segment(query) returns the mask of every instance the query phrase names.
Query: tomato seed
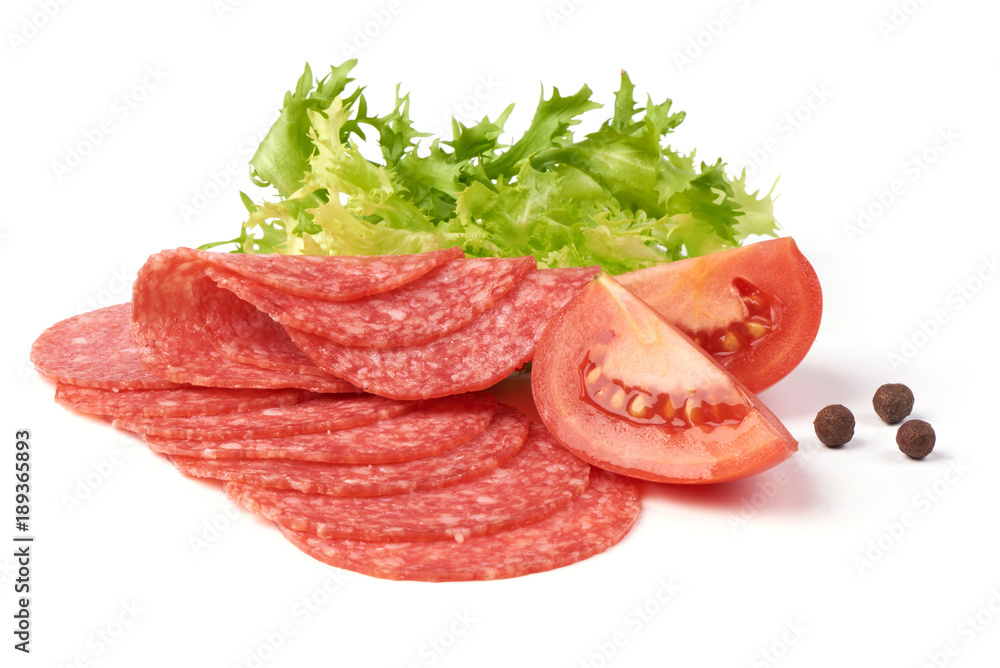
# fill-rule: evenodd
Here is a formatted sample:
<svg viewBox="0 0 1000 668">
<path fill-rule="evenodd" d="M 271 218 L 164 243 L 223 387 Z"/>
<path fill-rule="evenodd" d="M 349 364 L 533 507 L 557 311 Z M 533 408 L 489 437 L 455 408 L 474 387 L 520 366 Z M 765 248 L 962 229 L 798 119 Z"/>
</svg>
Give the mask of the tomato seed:
<svg viewBox="0 0 1000 668">
<path fill-rule="evenodd" d="M 613 386 L 612 393 L 610 397 L 609 404 L 614 411 L 620 412 L 625 407 L 626 397 L 624 390 L 617 386 Z"/>
<path fill-rule="evenodd" d="M 742 343 L 737 335 L 731 331 L 727 331 L 722 342 L 723 349 L 728 352 L 734 352 L 739 349 Z"/>
<path fill-rule="evenodd" d="M 646 418 L 647 407 L 645 397 L 643 394 L 635 394 L 628 405 L 628 411 L 631 416 L 638 418 Z"/>
<path fill-rule="evenodd" d="M 747 323 L 746 328 L 750 338 L 753 340 L 757 340 L 763 337 L 768 332 L 768 328 L 764 324 L 756 322 Z"/>
</svg>

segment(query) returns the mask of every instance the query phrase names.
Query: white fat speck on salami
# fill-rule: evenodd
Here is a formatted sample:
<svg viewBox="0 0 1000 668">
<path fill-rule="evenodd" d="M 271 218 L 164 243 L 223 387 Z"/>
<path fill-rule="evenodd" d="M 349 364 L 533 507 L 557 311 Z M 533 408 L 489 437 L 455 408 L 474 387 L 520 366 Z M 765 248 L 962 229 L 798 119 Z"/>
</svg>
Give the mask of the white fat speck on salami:
<svg viewBox="0 0 1000 668">
<path fill-rule="evenodd" d="M 33 344 L 29 358 L 42 376 L 52 381 L 86 387 L 115 390 L 163 389 L 181 386 L 152 373 L 143 365 L 133 342 L 130 324 L 131 304 L 123 304 L 98 309 L 63 320 L 44 331 Z"/>
<path fill-rule="evenodd" d="M 208 269 L 207 273 L 219 286 L 227 289 L 271 316 L 278 323 L 315 334 L 343 345 L 380 349 L 424 344 L 461 329 L 492 306 L 524 276 L 535 269 L 536 263 L 532 257 L 455 260 L 434 269 L 418 279 L 392 291 L 344 302 L 309 299 L 282 292 L 230 272 Z"/>
<path fill-rule="evenodd" d="M 619 542 L 635 524 L 640 510 L 638 491 L 628 478 L 594 468 L 590 485 L 581 495 L 550 516 L 527 525 L 493 534 L 469 538 L 461 542 L 446 540 L 423 542 L 382 542 L 323 537 L 277 525 L 282 534 L 303 552 L 326 564 L 380 578 L 399 580 L 440 581 L 490 580 L 516 577 L 569 565 L 604 551 Z"/>
<path fill-rule="evenodd" d="M 175 382 L 204 386 L 261 389 L 296 388 L 319 392 L 346 392 L 357 391 L 350 384 L 331 378 L 325 372 L 322 376 L 263 368 L 228 360 L 216 350 L 205 330 L 205 315 L 198 306 L 201 302 L 195 299 L 196 283 L 202 281 L 212 282 L 203 273 L 205 266 L 204 254 L 184 248 L 156 254 L 150 257 L 140 270 L 133 286 L 132 315 L 132 335 L 142 364 L 154 374 Z"/>
<path fill-rule="evenodd" d="M 299 256 L 252 254 L 228 254 L 199 251 L 202 257 L 215 265 L 290 294 L 308 298 L 336 301 L 345 301 L 395 289 L 417 279 L 445 262 L 464 257 L 461 249 L 457 247 L 417 254 L 394 256 Z"/>
<path fill-rule="evenodd" d="M 377 541 L 425 541 L 451 538 L 460 539 L 506 530 L 536 521 L 557 511 L 583 492 L 589 481 L 590 465 L 578 458 L 553 439 L 542 424 L 531 424 L 527 441 L 519 452 L 500 467 L 476 479 L 439 489 L 390 496 L 368 497 L 341 497 L 228 483 L 224 487 L 226 494 L 250 510 L 291 529 L 313 533 L 320 536 Z"/>
<path fill-rule="evenodd" d="M 405 493 L 447 486 L 476 478 L 497 468 L 517 453 L 524 444 L 528 431 L 528 419 L 516 410 L 501 406 L 496 417 L 485 430 L 466 443 L 445 451 L 438 455 L 400 463 L 369 465 L 330 464 L 281 459 L 208 459 L 171 456 L 171 460 L 180 471 L 188 475 L 242 483 L 255 486 L 297 490 L 302 492 L 343 496 L 373 496 Z"/>
<path fill-rule="evenodd" d="M 466 443 L 487 428 L 496 412 L 496 400 L 489 394 L 456 395 L 426 402 L 421 407 L 403 415 L 360 426 L 313 434 L 300 434 L 276 438 L 217 441 L 174 439 L 146 435 L 145 440 L 150 449 L 163 455 L 221 459 L 245 458 L 252 459 L 281 459 L 344 464 L 376 464 L 402 462 L 432 456 Z"/>
<path fill-rule="evenodd" d="M 365 394 L 342 394 L 317 397 L 294 405 L 247 412 L 204 416 L 151 418 L 147 417 L 121 417 L 114 420 L 113 425 L 124 430 L 168 438 L 215 441 L 234 439 L 272 438 L 305 433 L 317 433 L 363 425 L 404 414 L 417 406 L 417 402 L 403 402 Z"/>
<path fill-rule="evenodd" d="M 399 399 L 419 399 L 480 390 L 497 383 L 533 356 L 535 344 L 549 319 L 598 272 L 596 267 L 540 270 L 528 274 L 490 309 L 464 328 L 427 344 L 378 350 L 344 346 L 310 333 L 286 327 L 294 343 L 322 369 L 371 393 Z"/>
</svg>

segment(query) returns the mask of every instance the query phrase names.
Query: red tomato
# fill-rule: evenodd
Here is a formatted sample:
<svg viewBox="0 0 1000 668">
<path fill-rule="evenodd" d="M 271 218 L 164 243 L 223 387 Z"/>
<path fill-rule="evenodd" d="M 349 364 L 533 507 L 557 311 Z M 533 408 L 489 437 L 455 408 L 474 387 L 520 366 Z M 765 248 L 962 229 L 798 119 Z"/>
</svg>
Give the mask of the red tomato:
<svg viewBox="0 0 1000 668">
<path fill-rule="evenodd" d="M 646 480 L 681 483 L 720 482 L 742 478 L 770 468 L 790 456 L 798 445 L 781 423 L 751 392 L 676 327 L 606 274 L 602 274 L 577 295 L 549 322 L 538 343 L 532 367 L 532 390 L 540 417 L 554 436 L 575 454 L 598 467 Z"/>
<path fill-rule="evenodd" d="M 683 331 L 754 392 L 761 392 L 791 372 L 805 356 L 816 337 L 822 313 L 822 293 L 816 273 L 791 238 L 779 238 L 701 257 L 678 261 L 624 274 L 616 278 L 622 285 L 645 301 Z"/>
</svg>

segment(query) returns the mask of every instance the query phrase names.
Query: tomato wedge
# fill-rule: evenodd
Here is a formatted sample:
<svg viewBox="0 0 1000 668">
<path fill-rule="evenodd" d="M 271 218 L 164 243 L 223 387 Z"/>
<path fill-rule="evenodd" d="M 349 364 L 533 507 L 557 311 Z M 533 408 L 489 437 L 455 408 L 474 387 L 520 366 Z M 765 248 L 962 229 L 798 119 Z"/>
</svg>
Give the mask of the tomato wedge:
<svg viewBox="0 0 1000 668">
<path fill-rule="evenodd" d="M 791 238 L 780 238 L 700 257 L 678 261 L 620 275 L 617 280 L 683 331 L 754 392 L 761 392 L 789 374 L 804 358 L 816 336 L 822 315 L 822 292 L 816 273 Z"/>
<path fill-rule="evenodd" d="M 788 458 L 798 447 L 795 440 L 775 416 L 748 389 L 686 335 L 605 273 L 579 292 L 547 325 L 537 345 L 532 370 L 532 390 L 539 415 L 553 435 L 569 450 L 598 467 L 646 480 L 677 483 L 709 483 L 739 479 L 767 469 Z"/>
</svg>

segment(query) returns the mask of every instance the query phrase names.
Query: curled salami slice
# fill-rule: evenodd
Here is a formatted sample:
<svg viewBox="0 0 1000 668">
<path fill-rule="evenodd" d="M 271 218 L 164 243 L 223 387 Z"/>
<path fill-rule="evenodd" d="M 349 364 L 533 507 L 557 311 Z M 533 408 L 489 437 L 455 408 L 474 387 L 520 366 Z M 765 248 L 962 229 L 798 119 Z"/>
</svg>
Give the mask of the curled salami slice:
<svg viewBox="0 0 1000 668">
<path fill-rule="evenodd" d="M 204 416 L 160 418 L 121 417 L 114 420 L 113 425 L 124 430 L 168 438 L 196 440 L 212 440 L 270 438 L 307 433 L 317 433 L 363 425 L 400 415 L 416 407 L 415 403 L 390 400 L 372 395 L 357 394 L 318 397 L 294 405 L 240 413 Z"/>
<path fill-rule="evenodd" d="M 445 262 L 464 257 L 461 249 L 457 247 L 411 255 L 391 256 L 298 256 L 255 254 L 228 254 L 208 252 L 198 252 L 202 257 L 218 266 L 287 293 L 308 298 L 336 301 L 345 301 L 395 289 L 417 279 Z"/>
<path fill-rule="evenodd" d="M 344 464 L 376 464 L 407 461 L 435 455 L 467 442 L 487 428 L 496 410 L 496 400 L 489 394 L 470 394 L 428 401 L 420 408 L 400 416 L 361 426 L 313 434 L 300 434 L 278 438 L 226 441 L 212 441 L 173 439 L 146 435 L 145 440 L 150 449 L 161 454 L 212 459 L 246 458 L 251 459 L 281 459 Z"/>
<path fill-rule="evenodd" d="M 320 392 L 347 392 L 356 390 L 347 383 L 329 378 L 328 374 L 318 375 L 261 368 L 228 360 L 218 353 L 205 330 L 206 318 L 195 297 L 198 281 L 212 281 L 203 275 L 205 260 L 200 256 L 217 254 L 196 252 L 188 249 L 159 252 L 151 257 L 140 270 L 133 286 L 132 333 L 142 364 L 155 374 L 175 382 L 206 386 L 238 388 L 297 388 Z"/>
<path fill-rule="evenodd" d="M 218 479 L 263 487 L 298 490 L 302 492 L 343 496 L 373 496 L 406 493 L 451 485 L 483 475 L 497 468 L 519 451 L 527 436 L 528 422 L 522 413 L 502 406 L 497 415 L 486 430 L 465 444 L 450 449 L 436 456 L 398 463 L 370 465 L 329 464 L 280 459 L 207 459 L 184 457 L 169 457 L 175 466 L 186 475 Z"/>
<path fill-rule="evenodd" d="M 266 314 L 228 290 L 220 289 L 211 280 L 200 280 L 195 283 L 196 302 L 205 319 L 204 331 L 217 352 L 229 361 L 270 369 L 310 375 L 336 382 L 341 382 L 320 369 L 296 347 L 282 327 Z"/>
<path fill-rule="evenodd" d="M 294 343 L 321 368 L 369 392 L 392 398 L 405 399 L 429 398 L 484 389 L 498 382 L 532 357 L 536 341 L 552 315 L 597 274 L 597 268 L 541 270 L 528 274 L 492 308 L 463 329 L 424 345 L 377 350 L 343 346 L 311 333 L 285 327 Z"/>
<path fill-rule="evenodd" d="M 56 401 L 70 408 L 86 413 L 107 416 L 181 417 L 199 415 L 212 415 L 259 410 L 296 404 L 308 397 L 308 393 L 300 390 L 240 390 L 221 388 L 187 387 L 168 389 L 114 391 L 94 388 L 86 388 L 60 383 L 56 389 Z"/>
<path fill-rule="evenodd" d="M 227 483 L 224 488 L 226 494 L 247 508 L 291 529 L 332 537 L 377 541 L 424 541 L 451 538 L 459 540 L 509 529 L 536 521 L 555 512 L 581 493 L 588 485 L 590 465 L 575 457 L 551 437 L 543 425 L 532 423 L 526 444 L 515 456 L 493 471 L 473 480 L 439 489 L 400 495 L 373 497 L 340 497 Z"/>
<path fill-rule="evenodd" d="M 593 469 L 589 487 L 566 506 L 548 517 L 527 525 L 498 533 L 470 538 L 461 542 L 446 540 L 426 542 L 381 542 L 323 537 L 277 525 L 282 534 L 303 552 L 327 564 L 376 577 L 399 580 L 444 581 L 490 580 L 514 577 L 549 570 L 577 562 L 604 551 L 617 543 L 627 534 L 638 518 L 640 504 L 636 486 L 627 479 L 599 469 Z"/>
<path fill-rule="evenodd" d="M 131 304 L 122 304 L 99 309 L 61 321 L 43 332 L 33 344 L 30 359 L 42 376 L 52 381 L 86 387 L 116 390 L 159 389 L 179 387 L 178 383 L 171 382 L 148 371 L 141 362 L 132 338 L 130 324 Z"/>
<path fill-rule="evenodd" d="M 424 344 L 461 329 L 490 307 L 537 265 L 531 256 L 505 259 L 490 258 L 451 261 L 433 270 L 422 277 L 396 290 L 346 302 L 334 302 L 304 298 L 278 291 L 231 273 L 212 269 L 206 271 L 217 283 L 268 314 L 281 324 L 318 335 L 344 345 L 380 349 Z"/>
</svg>

